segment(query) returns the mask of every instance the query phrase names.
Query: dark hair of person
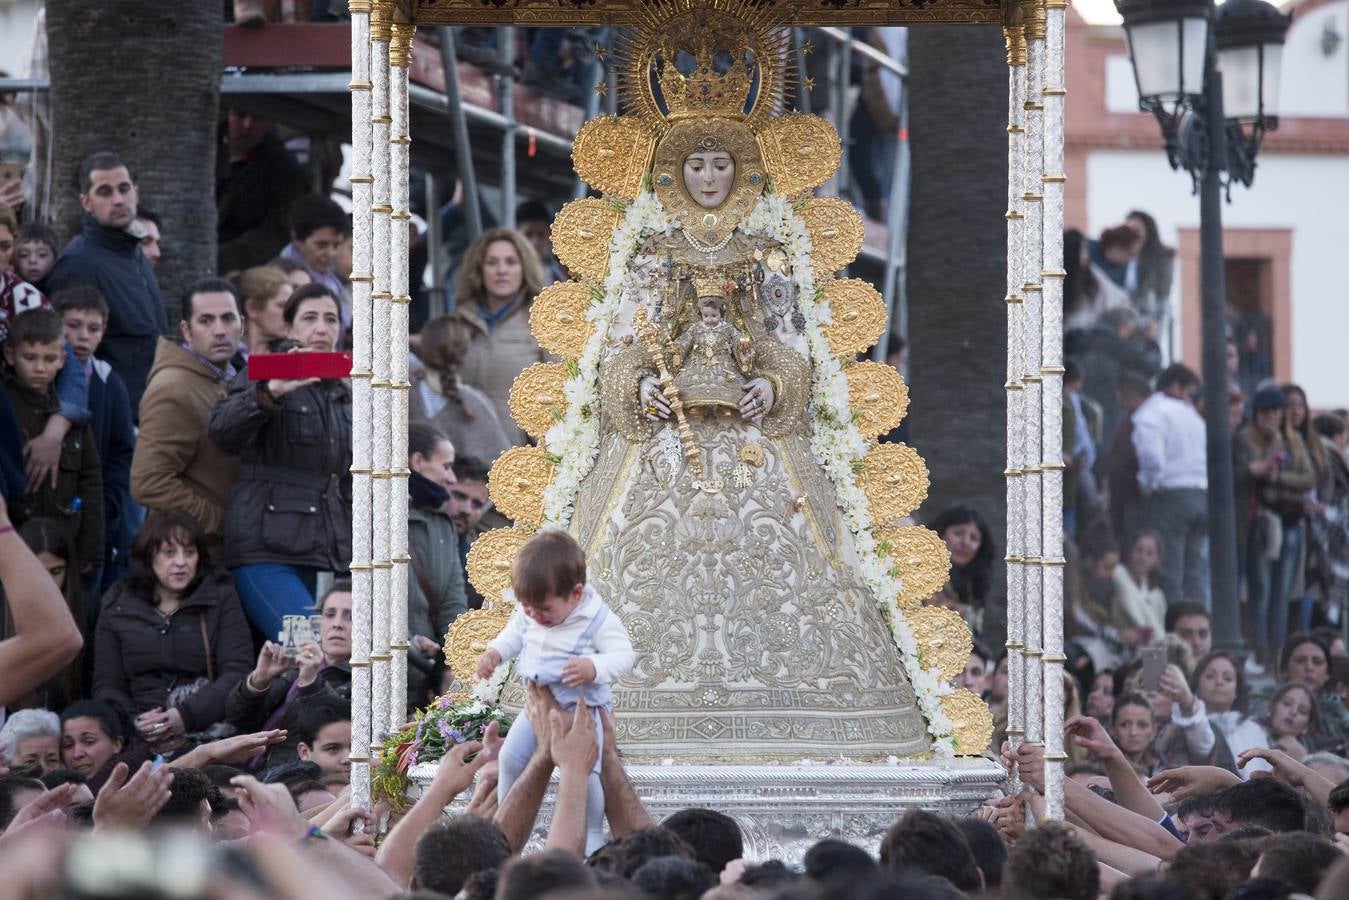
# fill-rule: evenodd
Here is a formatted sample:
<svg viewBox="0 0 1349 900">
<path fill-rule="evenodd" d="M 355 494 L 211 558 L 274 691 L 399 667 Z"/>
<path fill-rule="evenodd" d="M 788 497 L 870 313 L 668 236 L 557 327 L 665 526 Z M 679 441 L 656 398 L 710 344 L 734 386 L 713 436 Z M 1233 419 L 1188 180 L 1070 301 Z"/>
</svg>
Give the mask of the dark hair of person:
<svg viewBox="0 0 1349 900">
<path fill-rule="evenodd" d="M 1165 613 L 1164 622 L 1165 631 L 1173 634 L 1181 617 L 1202 616 L 1211 623 L 1212 619 L 1211 613 L 1202 604 L 1192 601 L 1181 601 L 1168 606 Z"/>
<path fill-rule="evenodd" d="M 995 658 L 990 650 L 978 640 L 972 641 L 971 650 L 972 655 L 978 656 L 983 661 L 986 666 L 990 666 L 995 662 Z"/>
<path fill-rule="evenodd" d="M 453 465 L 453 470 L 458 481 L 471 481 L 486 484 L 488 479 L 490 469 L 483 461 L 474 456 L 457 457 Z"/>
<path fill-rule="evenodd" d="M 1301 893 L 1314 894 L 1324 875 L 1342 855 L 1333 843 L 1323 836 L 1301 832 L 1273 834 L 1262 842 L 1259 864 L 1261 878 L 1273 878 L 1287 883 Z"/>
<path fill-rule="evenodd" d="M 92 718 L 99 722 L 101 729 L 110 740 L 125 742 L 132 732 L 131 725 L 124 711 L 107 701 L 88 699 L 74 701 L 60 712 L 60 721 L 63 727 L 69 721 L 76 718 Z"/>
<path fill-rule="evenodd" d="M 1157 552 L 1157 568 L 1146 576 L 1148 588 L 1157 587 L 1161 565 L 1165 558 L 1165 546 L 1160 533 L 1152 529 L 1143 529 L 1136 532 L 1130 542 L 1128 552 L 1131 557 L 1134 548 L 1140 540 L 1147 539 L 1152 540 Z M 1127 568 L 1127 556 L 1125 562 Z"/>
<path fill-rule="evenodd" d="M 1261 825 L 1276 833 L 1307 830 L 1307 802 L 1297 789 L 1275 778 L 1259 778 L 1233 785 L 1216 792 L 1214 800 L 1216 810 L 1223 812 L 1235 823 Z"/>
<path fill-rule="evenodd" d="M 213 811 L 223 805 L 224 798 L 220 790 L 202 770 L 184 767 L 172 769 L 173 776 L 170 786 L 170 798 L 150 822 L 154 825 L 184 824 L 194 822 L 199 815 L 201 802 L 205 800 Z"/>
<path fill-rule="evenodd" d="M 286 787 L 292 798 L 298 806 L 300 798 L 304 794 L 312 792 L 330 792 L 328 787 L 321 781 L 316 778 L 287 782 Z"/>
<path fill-rule="evenodd" d="M 1192 390 L 1200 384 L 1199 376 L 1191 369 L 1182 363 L 1174 363 L 1167 367 L 1158 375 L 1156 383 L 1157 390 L 1162 391 L 1174 386 L 1184 391 Z"/>
<path fill-rule="evenodd" d="M 228 293 L 233 299 L 237 314 L 240 304 L 238 292 L 233 284 L 224 278 L 214 277 L 205 277 L 194 282 L 185 293 L 182 308 L 181 317 L 183 322 L 190 322 L 194 312 L 194 300 L 197 295 L 208 293 Z"/>
<path fill-rule="evenodd" d="M 1214 794 L 1199 794 L 1188 797 L 1178 803 L 1175 809 L 1174 816 L 1177 820 L 1182 820 L 1192 815 L 1211 816 L 1215 808 L 1215 799 Z"/>
<path fill-rule="evenodd" d="M 441 892 L 426 892 L 418 891 L 408 896 L 407 900 L 445 900 L 446 896 L 462 897 L 466 900 L 495 900 L 501 870 L 494 868 L 482 869 L 473 873 L 464 881 L 463 886 L 456 895 L 447 895 Z M 416 894 L 423 894 L 422 898 L 418 898 Z"/>
<path fill-rule="evenodd" d="M 55 310 L 47 307 L 40 307 L 23 311 L 11 321 L 8 340 L 9 346 L 16 349 L 25 344 L 43 344 L 60 343 L 64 346 L 64 336 L 62 319 Z"/>
<path fill-rule="evenodd" d="M 928 526 L 940 536 L 951 526 L 974 523 L 980 534 L 980 545 L 973 559 L 965 566 L 951 565 L 950 579 L 961 598 L 976 606 L 982 606 L 986 601 L 992 584 L 994 559 L 996 554 L 992 530 L 981 513 L 972 506 L 962 504 L 949 507 L 941 511 Z"/>
<path fill-rule="evenodd" d="M 549 595 L 567 597 L 575 587 L 586 583 L 586 562 L 584 552 L 574 538 L 561 529 L 548 529 L 537 534 L 524 544 L 518 552 L 511 574 L 513 590 L 518 601 L 528 606 L 542 604 Z"/>
<path fill-rule="evenodd" d="M 1315 471 L 1319 478 L 1326 470 L 1327 463 L 1325 450 L 1313 429 L 1313 419 L 1305 390 L 1297 384 L 1287 383 L 1282 385 L 1282 390 L 1286 398 L 1290 398 L 1294 394 L 1299 395 L 1307 412 L 1300 427 L 1293 427 L 1289 414 L 1285 411 L 1285 426 L 1287 430 L 1297 433 L 1302 439 Z"/>
<path fill-rule="evenodd" d="M 1164 875 L 1157 873 L 1148 873 L 1117 882 L 1110 895 L 1110 900 L 1195 900 L 1194 896 L 1188 888 L 1167 879 Z"/>
<path fill-rule="evenodd" d="M 8 828 L 10 824 L 22 807 L 16 802 L 16 798 L 22 791 L 35 791 L 39 793 L 45 793 L 48 789 L 39 779 L 16 775 L 0 776 L 0 833 Z"/>
<path fill-rule="evenodd" d="M 1349 807 L 1349 779 L 1337 785 L 1329 794 L 1327 802 L 1327 806 L 1331 814 L 1337 815 L 1344 810 Z"/>
<path fill-rule="evenodd" d="M 1146 380 L 1135 374 L 1126 372 L 1121 374 L 1116 384 L 1116 391 L 1121 394 L 1128 394 L 1145 399 L 1151 392 Z"/>
<path fill-rule="evenodd" d="M 328 598 L 335 594 L 342 593 L 351 594 L 353 587 L 351 579 L 346 577 L 334 579 L 317 603 L 316 608 L 321 611 L 324 607 Z"/>
<path fill-rule="evenodd" d="M 39 516 L 28 519 L 19 529 L 19 537 L 34 555 L 47 553 L 67 563 L 62 592 L 74 621 L 83 627 L 86 622 L 84 590 L 80 576 L 80 562 L 70 541 L 58 522 L 48 517 Z M 67 698 L 77 698 L 81 693 L 81 674 L 84 662 L 82 653 L 57 676 Z"/>
<path fill-rule="evenodd" d="M 59 255 L 60 249 L 60 243 L 58 234 L 55 229 L 46 224 L 35 222 L 31 222 L 22 225 L 18 230 L 15 240 L 15 247 L 27 243 L 44 243 L 52 250 L 54 256 Z"/>
<path fill-rule="evenodd" d="M 328 725 L 338 722 L 349 721 L 351 717 L 351 709 L 350 702 L 336 697 L 321 697 L 305 703 L 300 711 L 298 727 L 296 731 L 297 743 L 303 743 L 312 748 L 316 742 L 320 731 Z"/>
<path fill-rule="evenodd" d="M 162 228 L 162 218 L 158 213 L 142 206 L 138 206 L 136 218 L 151 222 L 157 227 Z"/>
<path fill-rule="evenodd" d="M 344 236 L 349 233 L 350 228 L 347 214 L 338 203 L 326 196 L 317 194 L 300 196 L 292 204 L 289 211 L 289 226 L 293 236 L 301 242 L 321 228 L 330 227 L 336 230 L 339 236 Z"/>
<path fill-rule="evenodd" d="M 1286 671 L 1293 655 L 1299 647 L 1308 643 L 1316 645 L 1322 652 L 1328 667 L 1331 655 L 1329 645 L 1313 634 L 1306 632 L 1295 632 L 1286 639 L 1281 649 L 1279 660 L 1278 674 L 1281 678 Z"/>
<path fill-rule="evenodd" d="M 823 883 L 836 878 L 853 878 L 877 871 L 877 862 L 862 848 L 838 839 L 826 838 L 813 845 L 807 852 L 803 860 L 803 866 L 806 876 L 814 881 Z"/>
<path fill-rule="evenodd" d="M 459 382 L 459 372 L 469 348 L 472 338 L 467 326 L 447 314 L 429 320 L 421 329 L 419 354 L 426 368 L 437 376 L 440 391 L 445 398 L 455 404 L 465 421 L 471 421 L 474 416 L 464 403 Z"/>
<path fill-rule="evenodd" d="M 1110 719 L 1111 725 L 1115 722 L 1123 708 L 1130 706 L 1139 706 L 1148 710 L 1155 722 L 1155 717 L 1148 699 L 1143 693 L 1131 692 L 1122 695 L 1118 695 L 1112 708 Z"/>
<path fill-rule="evenodd" d="M 690 808 L 676 812 L 662 821 L 661 825 L 685 840 L 693 849 L 696 860 L 704 865 L 714 874 L 719 874 L 730 861 L 744 857 L 743 837 L 739 825 L 727 815 L 706 808 Z"/>
<path fill-rule="evenodd" d="M 84 773 L 66 768 L 57 768 L 39 776 L 38 780 L 49 790 L 65 784 L 83 785 L 88 783 L 88 777 Z"/>
<path fill-rule="evenodd" d="M 1065 314 L 1070 314 L 1086 303 L 1094 299 L 1100 291 L 1100 286 L 1096 276 L 1089 263 L 1084 264 L 1081 259 L 1083 245 L 1086 239 L 1082 232 L 1076 229 L 1069 229 L 1064 232 L 1064 247 L 1063 251 L 1064 267 L 1066 273 L 1063 291 Z"/>
<path fill-rule="evenodd" d="M 91 174 L 96 171 L 109 171 L 121 167 L 126 168 L 133 184 L 136 179 L 130 168 L 117 154 L 109 151 L 101 151 L 89 155 L 82 161 L 79 172 L 79 189 L 81 194 L 87 194 L 92 188 Z"/>
<path fill-rule="evenodd" d="M 1064 372 L 1062 377 L 1065 384 L 1074 384 L 1084 379 L 1085 371 L 1083 363 L 1076 356 L 1069 356 L 1064 358 Z"/>
<path fill-rule="evenodd" d="M 133 540 L 131 548 L 131 572 L 126 577 L 128 586 L 138 596 L 153 604 L 157 581 L 153 568 L 154 557 L 166 543 L 195 547 L 198 555 L 196 575 L 183 592 L 183 596 L 189 596 L 200 583 L 211 566 L 206 534 L 200 524 L 194 517 L 178 510 L 157 510 L 149 513 Z"/>
<path fill-rule="evenodd" d="M 974 856 L 962 832 L 952 821 L 943 816 L 923 810 L 910 810 L 888 830 L 880 845 L 880 863 L 882 867 L 899 874 L 909 873 L 930 874 L 945 878 L 957 888 L 966 891 L 978 890 L 981 885 Z"/>
<path fill-rule="evenodd" d="M 799 880 L 798 874 L 779 859 L 769 859 L 760 864 L 752 866 L 742 873 L 738 883 L 742 885 L 760 888 L 767 888 L 783 884 L 788 884 Z"/>
<path fill-rule="evenodd" d="M 650 896 L 663 898 L 667 900 L 698 900 L 705 892 L 718 885 L 718 879 L 707 866 L 698 861 L 679 856 L 668 856 L 653 858 L 641 866 L 632 877 L 631 882 Z"/>
<path fill-rule="evenodd" d="M 956 824 L 964 836 L 975 858 L 976 863 L 982 875 L 986 890 L 993 890 L 1001 885 L 1008 856 L 1008 849 L 995 827 L 986 820 L 973 817 L 967 817 L 956 820 Z"/>
<path fill-rule="evenodd" d="M 1095 855 L 1075 833 L 1061 823 L 1046 822 L 1026 832 L 1009 854 L 1003 876 L 1004 896 L 1016 900 L 1051 897 L 1060 900 L 1094 900 L 1099 892 L 1099 870 Z"/>
<path fill-rule="evenodd" d="M 1312 425 L 1317 434 L 1328 439 L 1332 439 L 1349 429 L 1349 424 L 1341 417 L 1332 413 L 1321 413 L 1311 418 Z"/>
<path fill-rule="evenodd" d="M 106 323 L 109 313 L 106 301 L 101 291 L 89 282 L 75 281 L 63 285 L 55 290 L 50 298 L 52 307 L 60 314 L 72 311 L 92 311 L 100 314 Z"/>
<path fill-rule="evenodd" d="M 233 778 L 248 773 L 246 769 L 234 765 L 224 764 L 211 764 L 201 768 L 214 785 L 223 788 L 230 785 Z"/>
<path fill-rule="evenodd" d="M 613 846 L 614 873 L 627 879 L 650 859 L 667 856 L 682 856 L 692 860 L 696 858 L 695 852 L 683 838 L 664 826 L 653 826 L 624 834 Z"/>
<path fill-rule="evenodd" d="M 300 310 L 301 305 L 316 298 L 327 298 L 333 305 L 340 318 L 342 308 L 340 299 L 325 285 L 316 282 L 312 282 L 295 290 L 288 299 L 283 311 L 283 317 L 288 327 L 292 326 Z"/>
<path fill-rule="evenodd" d="M 551 216 L 546 205 L 540 201 L 534 200 L 527 200 L 522 202 L 517 206 L 515 219 L 517 223 L 532 221 L 551 221 Z"/>
<path fill-rule="evenodd" d="M 1283 880 L 1263 875 L 1249 879 L 1231 890 L 1222 900 L 1289 900 L 1290 896 L 1296 892 L 1292 885 Z"/>
<path fill-rule="evenodd" d="M 408 425 L 408 443 L 407 447 L 409 458 L 414 454 L 420 454 L 423 458 L 428 459 L 433 456 L 441 443 L 449 440 L 441 430 L 426 422 L 413 422 Z"/>
<path fill-rule="evenodd" d="M 1245 677 L 1243 664 L 1235 655 L 1227 650 L 1213 650 L 1197 662 L 1190 677 L 1190 687 L 1196 696 L 1198 695 L 1200 676 L 1211 663 L 1219 659 L 1227 661 L 1236 673 L 1236 692 L 1231 710 L 1240 713 L 1243 718 L 1249 714 L 1249 688 Z"/>
<path fill-rule="evenodd" d="M 1102 251 L 1114 247 L 1120 247 L 1131 248 L 1140 241 L 1136 232 L 1126 224 L 1121 224 L 1103 230 L 1100 235 L 1099 242 Z"/>
<path fill-rule="evenodd" d="M 499 877 L 496 900 L 532 900 L 546 893 L 570 887 L 587 887 L 595 884 L 591 873 L 575 855 L 561 850 L 546 850 L 529 856 L 516 858 L 503 866 Z"/>
</svg>

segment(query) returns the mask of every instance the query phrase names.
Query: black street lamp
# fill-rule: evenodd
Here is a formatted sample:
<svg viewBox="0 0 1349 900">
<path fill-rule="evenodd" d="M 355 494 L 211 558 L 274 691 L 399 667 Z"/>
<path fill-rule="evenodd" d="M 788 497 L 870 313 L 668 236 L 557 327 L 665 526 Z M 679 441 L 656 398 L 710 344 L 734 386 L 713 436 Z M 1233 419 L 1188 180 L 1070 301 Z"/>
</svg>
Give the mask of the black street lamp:
<svg viewBox="0 0 1349 900">
<path fill-rule="evenodd" d="M 1222 242 L 1222 191 L 1236 181 L 1249 187 L 1254 178 L 1255 162 L 1264 134 L 1276 128 L 1281 49 L 1290 19 L 1265 0 L 1229 0 L 1216 9 L 1212 0 L 1115 0 L 1123 21 L 1142 108 L 1158 119 L 1172 168 L 1188 170 L 1201 197 L 1202 370 L 1206 421 L 1211 588 L 1215 645 L 1239 651 L 1242 647 L 1231 442 L 1228 426 L 1226 348 L 1226 296 Z"/>
</svg>

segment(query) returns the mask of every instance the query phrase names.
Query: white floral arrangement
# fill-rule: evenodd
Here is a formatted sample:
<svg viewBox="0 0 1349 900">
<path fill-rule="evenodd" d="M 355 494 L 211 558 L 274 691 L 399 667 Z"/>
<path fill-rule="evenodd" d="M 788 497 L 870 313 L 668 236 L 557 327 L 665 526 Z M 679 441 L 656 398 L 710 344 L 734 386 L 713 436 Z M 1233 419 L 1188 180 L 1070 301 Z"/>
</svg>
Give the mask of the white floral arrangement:
<svg viewBox="0 0 1349 900">
<path fill-rule="evenodd" d="M 815 286 L 811 262 L 812 244 L 808 230 L 789 199 L 766 191 L 739 229 L 778 242 L 789 258 L 799 307 L 806 321 L 805 333 L 815 374 L 811 401 L 813 454 L 833 481 L 844 520 L 853 534 L 860 570 L 889 627 L 934 742 L 934 755 L 947 758 L 955 756 L 953 725 L 940 700 L 953 691 L 935 669 L 923 668 L 918 645 L 897 601 L 901 588 L 888 558 L 877 552 L 866 496 L 855 477 L 869 446 L 853 420 L 847 380 L 840 361 L 833 355 L 821 327 L 831 322 L 831 312 Z M 623 218 L 610 240 L 608 267 L 603 289 L 586 312 L 595 327 L 564 385 L 566 412 L 544 437 L 544 447 L 557 463 L 557 470 L 543 497 L 546 524 L 564 528 L 569 524 L 581 482 L 593 466 L 599 450 L 598 394 L 600 361 L 624 295 L 628 262 L 646 239 L 659 232 L 670 233 L 672 224 L 653 192 L 645 191 L 623 208 Z"/>
</svg>

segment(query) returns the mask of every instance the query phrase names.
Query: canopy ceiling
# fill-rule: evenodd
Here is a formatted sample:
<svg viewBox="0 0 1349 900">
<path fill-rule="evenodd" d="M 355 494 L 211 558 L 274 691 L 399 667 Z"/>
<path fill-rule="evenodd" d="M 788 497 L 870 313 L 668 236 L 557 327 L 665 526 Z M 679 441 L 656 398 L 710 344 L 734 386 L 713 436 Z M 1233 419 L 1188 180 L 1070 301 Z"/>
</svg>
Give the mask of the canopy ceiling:
<svg viewBox="0 0 1349 900">
<path fill-rule="evenodd" d="M 398 0 L 397 20 L 423 26 L 488 24 L 495 25 L 521 24 L 558 26 L 623 25 L 639 23 L 643 0 Z M 765 5 L 783 8 L 788 14 L 785 25 L 911 25 L 934 24 L 960 25 L 979 24 L 997 25 L 1002 22 L 1001 0 L 764 0 Z"/>
</svg>

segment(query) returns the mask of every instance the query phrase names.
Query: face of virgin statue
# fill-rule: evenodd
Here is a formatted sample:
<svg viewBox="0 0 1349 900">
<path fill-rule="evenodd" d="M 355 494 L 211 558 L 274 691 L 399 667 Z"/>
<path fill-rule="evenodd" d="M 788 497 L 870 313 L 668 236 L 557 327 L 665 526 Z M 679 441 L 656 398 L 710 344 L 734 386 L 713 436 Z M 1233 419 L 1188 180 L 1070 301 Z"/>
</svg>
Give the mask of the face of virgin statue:
<svg viewBox="0 0 1349 900">
<path fill-rule="evenodd" d="M 686 157 L 683 166 L 684 184 L 690 196 L 703 208 L 715 209 L 721 205 L 729 194 L 735 178 L 735 162 L 729 153 L 722 151 L 693 152 Z"/>
</svg>

